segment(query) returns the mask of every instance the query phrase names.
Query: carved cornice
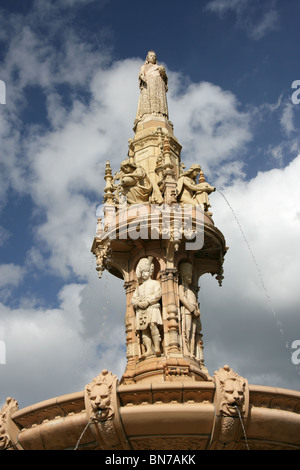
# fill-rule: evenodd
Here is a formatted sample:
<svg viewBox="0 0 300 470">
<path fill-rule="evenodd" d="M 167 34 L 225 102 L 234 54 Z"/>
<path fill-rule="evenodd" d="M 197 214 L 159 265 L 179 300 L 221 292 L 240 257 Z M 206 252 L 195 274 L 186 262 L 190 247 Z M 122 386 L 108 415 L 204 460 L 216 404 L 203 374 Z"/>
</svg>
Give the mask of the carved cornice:
<svg viewBox="0 0 300 470">
<path fill-rule="evenodd" d="M 120 385 L 118 388 L 118 393 L 121 405 L 125 407 L 161 404 L 170 404 L 174 403 L 186 405 L 193 404 L 206 404 L 213 403 L 213 401 L 215 386 L 213 382 L 209 381 L 205 382 L 192 382 L 172 383 L 170 382 L 159 384 L 154 383 L 149 386 L 140 384 L 130 385 Z"/>
</svg>

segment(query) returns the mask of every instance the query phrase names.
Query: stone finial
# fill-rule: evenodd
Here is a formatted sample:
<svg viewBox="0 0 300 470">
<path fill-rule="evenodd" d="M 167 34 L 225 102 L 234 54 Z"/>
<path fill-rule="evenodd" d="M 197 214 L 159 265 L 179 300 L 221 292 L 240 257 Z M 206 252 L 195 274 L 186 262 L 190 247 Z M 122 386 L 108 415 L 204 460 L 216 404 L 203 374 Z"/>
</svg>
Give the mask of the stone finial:
<svg viewBox="0 0 300 470">
<path fill-rule="evenodd" d="M 105 170 L 105 174 L 104 178 L 106 182 L 106 185 L 104 191 L 104 202 L 108 204 L 110 204 L 114 203 L 115 199 L 113 192 L 114 192 L 114 187 L 112 183 L 113 181 L 113 177 L 109 161 L 107 161 L 106 164 Z"/>
</svg>

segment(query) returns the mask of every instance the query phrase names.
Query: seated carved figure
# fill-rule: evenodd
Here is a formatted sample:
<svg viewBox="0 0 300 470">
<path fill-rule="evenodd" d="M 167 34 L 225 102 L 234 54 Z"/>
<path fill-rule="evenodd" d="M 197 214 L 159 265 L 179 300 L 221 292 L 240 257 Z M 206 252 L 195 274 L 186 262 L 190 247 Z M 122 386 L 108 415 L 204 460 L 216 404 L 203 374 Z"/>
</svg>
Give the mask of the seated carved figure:
<svg viewBox="0 0 300 470">
<path fill-rule="evenodd" d="M 142 343 L 145 349 L 141 357 L 146 357 L 153 354 L 153 345 L 156 356 L 161 356 L 161 350 L 160 346 L 161 340 L 159 329 L 159 325 L 162 325 L 161 309 L 159 301 L 160 301 L 162 294 L 160 282 L 152 279 L 154 268 L 152 257 L 142 258 L 139 262 L 136 269 L 136 274 L 139 281 L 139 285 L 136 289 L 132 298 L 132 303 L 136 312 L 136 331 L 141 333 Z"/>
<path fill-rule="evenodd" d="M 114 180 L 120 180 L 119 184 L 115 187 L 126 199 L 128 204 L 136 204 L 141 203 L 148 202 L 153 189 L 151 182 L 147 175 L 145 170 L 141 167 L 136 165 L 128 159 L 121 163 L 121 167 L 119 173 L 116 174 Z M 120 196 L 117 196 L 118 201 Z"/>
<path fill-rule="evenodd" d="M 216 189 L 210 185 L 206 182 L 196 182 L 201 169 L 200 165 L 194 164 L 186 171 L 179 177 L 177 185 L 178 201 L 182 204 L 188 204 L 199 205 L 209 214 L 208 210 L 210 206 L 208 195 Z"/>
</svg>

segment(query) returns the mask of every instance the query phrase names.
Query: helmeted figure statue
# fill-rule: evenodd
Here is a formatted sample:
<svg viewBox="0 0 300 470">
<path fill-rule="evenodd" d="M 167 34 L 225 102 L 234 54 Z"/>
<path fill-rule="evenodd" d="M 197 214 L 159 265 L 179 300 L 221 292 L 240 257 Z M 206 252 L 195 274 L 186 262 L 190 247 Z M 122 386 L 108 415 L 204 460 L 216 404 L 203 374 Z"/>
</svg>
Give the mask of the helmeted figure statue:
<svg viewBox="0 0 300 470">
<path fill-rule="evenodd" d="M 210 185 L 206 182 L 196 182 L 201 169 L 200 165 L 194 163 L 190 168 L 190 169 L 181 174 L 178 180 L 177 187 L 178 199 L 179 203 L 183 204 L 187 204 L 200 205 L 204 211 L 208 211 L 210 204 L 208 196 L 211 192 L 215 191 L 215 188 Z"/>
<path fill-rule="evenodd" d="M 152 346 L 154 346 L 156 356 L 161 356 L 161 346 L 160 348 L 161 338 L 159 329 L 159 325 L 162 325 L 161 308 L 159 301 L 160 301 L 162 294 L 160 282 L 152 279 L 154 268 L 153 257 L 149 257 L 147 258 L 142 258 L 139 262 L 136 269 L 136 274 L 140 284 L 136 289 L 132 298 L 132 303 L 136 312 L 136 331 L 141 333 L 142 339 L 142 343 L 145 349 L 141 357 L 146 357 L 153 354 Z"/>
<path fill-rule="evenodd" d="M 156 115 L 168 118 L 168 110 L 166 94 L 168 87 L 168 80 L 165 69 L 162 65 L 158 65 L 155 52 L 149 51 L 145 62 L 141 67 L 139 75 L 139 82 L 140 94 L 136 118 L 136 123 L 144 117 L 148 115 Z"/>
</svg>

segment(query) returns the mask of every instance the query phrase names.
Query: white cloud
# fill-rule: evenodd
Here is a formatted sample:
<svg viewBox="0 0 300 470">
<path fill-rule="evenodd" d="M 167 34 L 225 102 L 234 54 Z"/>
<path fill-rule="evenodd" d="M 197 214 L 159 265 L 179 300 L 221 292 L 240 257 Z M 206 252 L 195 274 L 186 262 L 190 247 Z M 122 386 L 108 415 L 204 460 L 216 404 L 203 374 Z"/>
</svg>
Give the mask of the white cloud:
<svg viewBox="0 0 300 470">
<path fill-rule="evenodd" d="M 0 227 L 0 247 L 4 245 L 9 238 L 10 238 L 11 234 L 8 230 L 1 226 Z"/>
<path fill-rule="evenodd" d="M 291 103 L 286 103 L 283 109 L 282 115 L 280 121 L 282 127 L 285 133 L 289 136 L 295 131 L 294 118 L 294 112 L 295 106 Z"/>
<path fill-rule="evenodd" d="M 254 383 L 261 378 L 260 384 L 272 385 L 299 389 L 299 376 L 290 359 L 290 351 L 286 346 L 299 336 L 300 331 L 296 324 L 300 300 L 298 285 L 300 250 L 299 244 L 300 230 L 300 217 L 297 202 L 300 198 L 300 189 L 297 183 L 300 170 L 300 154 L 285 168 L 262 172 L 248 182 L 238 181 L 223 191 L 230 205 L 216 192 L 211 198 L 216 226 L 224 233 L 229 250 L 225 258 L 223 287 L 221 289 L 206 278 L 202 279 L 200 296 L 205 328 L 204 337 L 207 341 L 205 351 L 209 365 L 228 362 L 239 369 L 239 373 L 248 375 L 249 383 Z M 286 193 L 282 188 L 289 188 Z"/>
<path fill-rule="evenodd" d="M 190 84 L 183 94 L 177 94 L 177 90 L 171 90 L 169 99 L 171 119 L 175 124 L 175 134 L 183 147 L 182 160 L 189 165 L 195 161 L 201 162 L 204 172 L 209 172 L 222 162 L 232 161 L 241 153 L 252 138 L 250 126 L 252 117 L 250 113 L 240 110 L 240 104 L 233 94 L 211 83 L 203 82 L 198 84 Z M 240 173 L 241 167 L 237 168 L 237 164 L 232 164 L 232 174 Z"/>
<path fill-rule="evenodd" d="M 31 308 L 23 308 L 13 309 L 0 304 L 1 317 L 0 330 L 0 339 L 6 344 L 6 364 L 1 366 L 1 403 L 8 396 L 15 396 L 21 407 L 55 396 L 81 390 L 94 377 L 104 368 L 108 368 L 119 376 L 124 372 L 124 345 L 122 335 L 123 325 L 116 314 L 106 322 L 103 313 L 111 317 L 111 302 L 104 292 L 100 293 L 101 287 L 92 280 L 89 285 L 72 284 L 64 286 L 59 295 L 59 306 L 53 309 Z M 96 271 L 94 278 L 98 281 Z M 113 280 L 111 285 L 116 285 Z"/>
<path fill-rule="evenodd" d="M 0 288 L 4 287 L 5 286 L 18 286 L 21 281 L 22 281 L 25 271 L 23 267 L 10 263 L 8 264 L 4 264 L 0 265 Z"/>
</svg>

